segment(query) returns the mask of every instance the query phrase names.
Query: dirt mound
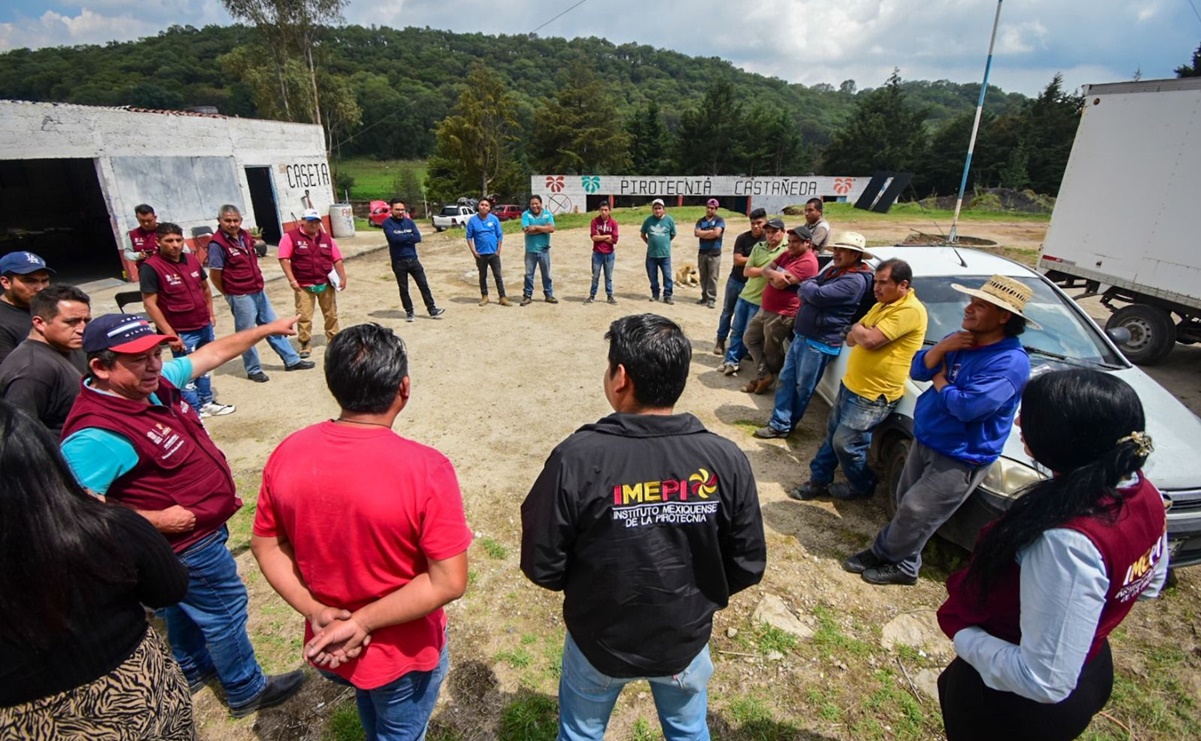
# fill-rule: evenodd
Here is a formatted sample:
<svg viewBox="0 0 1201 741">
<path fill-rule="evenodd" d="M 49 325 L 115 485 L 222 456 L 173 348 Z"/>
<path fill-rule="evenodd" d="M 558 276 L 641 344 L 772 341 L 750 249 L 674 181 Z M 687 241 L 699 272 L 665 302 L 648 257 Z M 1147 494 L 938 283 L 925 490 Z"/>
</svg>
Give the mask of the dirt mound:
<svg viewBox="0 0 1201 741">
<path fill-rule="evenodd" d="M 942 235 L 936 235 L 915 231 L 911 233 L 904 239 L 903 244 L 910 245 L 937 245 L 946 243 L 946 237 Z M 987 239 L 960 235 L 958 238 L 958 244 L 965 246 L 996 246 L 997 242 Z"/>
<path fill-rule="evenodd" d="M 1050 196 L 1040 195 L 1030 190 L 1020 190 L 1005 188 L 977 189 L 966 198 L 965 208 L 980 211 L 1014 211 L 1024 213 L 1049 213 L 1053 210 L 1055 199 Z M 940 196 L 936 196 L 923 199 L 920 203 L 927 208 L 945 210 L 954 210 L 956 195 Z"/>
</svg>

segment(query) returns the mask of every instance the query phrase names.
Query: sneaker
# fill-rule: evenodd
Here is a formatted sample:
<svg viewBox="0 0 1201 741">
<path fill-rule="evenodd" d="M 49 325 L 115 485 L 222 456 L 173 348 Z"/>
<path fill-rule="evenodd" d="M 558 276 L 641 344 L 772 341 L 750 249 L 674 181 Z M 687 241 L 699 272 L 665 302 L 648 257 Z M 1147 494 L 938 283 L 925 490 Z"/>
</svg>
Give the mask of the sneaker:
<svg viewBox="0 0 1201 741">
<path fill-rule="evenodd" d="M 489 302 L 489 298 L 487 294 L 483 295 L 478 303 L 478 306 L 486 306 Z"/>
<path fill-rule="evenodd" d="M 209 402 L 201 407 L 201 417 L 218 416 L 225 416 L 233 413 L 237 410 L 235 405 L 226 405 L 214 402 Z"/>
<path fill-rule="evenodd" d="M 298 670 L 284 674 L 269 676 L 265 687 L 256 697 L 246 704 L 235 708 L 231 706 L 230 710 L 233 717 L 238 718 L 245 717 L 259 710 L 268 708 L 281 704 L 296 694 L 304 683 L 305 677 L 303 670 Z"/>
<path fill-rule="evenodd" d="M 791 431 L 781 431 L 769 425 L 753 431 L 756 438 L 766 439 L 787 438 L 791 433 Z"/>
<path fill-rule="evenodd" d="M 508 307 L 514 305 L 505 296 L 499 297 L 498 304 L 502 306 Z"/>
<path fill-rule="evenodd" d="M 411 323 L 415 322 L 415 312 L 407 312 L 405 318 L 406 322 Z M 303 354 L 302 357 L 306 357 Z"/>
<path fill-rule="evenodd" d="M 615 305 L 618 303 L 612 295 L 607 296 L 607 303 L 611 305 Z"/>
<path fill-rule="evenodd" d="M 247 374 L 248 379 L 254 382 L 260 383 L 264 383 L 268 381 L 269 377 L 265 373 L 261 371 L 255 371 L 257 372 Z"/>
<path fill-rule="evenodd" d="M 660 297 L 656 295 L 652 295 L 649 300 L 651 302 L 658 302 Z"/>
<path fill-rule="evenodd" d="M 436 307 L 429 311 L 429 316 L 433 319 L 441 319 L 446 311 L 444 308 L 438 308 Z"/>
<path fill-rule="evenodd" d="M 593 296 L 589 296 L 589 297 L 585 299 L 584 303 L 586 304 L 590 304 L 594 303 L 595 297 Z"/>
<path fill-rule="evenodd" d="M 285 371 L 292 371 L 313 369 L 315 366 L 314 362 L 306 360 L 301 360 L 291 365 L 285 366 Z"/>
<path fill-rule="evenodd" d="M 716 341 L 712 351 L 713 355 L 723 356 L 726 351 L 726 341 L 721 339 L 716 340 Z"/>
<path fill-rule="evenodd" d="M 739 365 L 736 363 L 726 363 L 722 372 L 727 376 L 732 376 L 736 374 L 739 369 Z"/>
<path fill-rule="evenodd" d="M 520 306 L 526 306 L 533 302 L 530 296 L 523 296 L 520 302 Z"/>
<path fill-rule="evenodd" d="M 844 501 L 848 501 L 860 499 L 866 499 L 874 496 L 875 491 L 875 487 L 865 492 L 858 492 L 852 489 L 848 483 L 839 482 L 829 485 L 829 494 L 831 498 Z"/>
<path fill-rule="evenodd" d="M 850 573 L 861 574 L 870 569 L 874 569 L 885 565 L 887 563 L 876 556 L 870 548 L 851 556 L 843 562 L 842 568 Z"/>
<path fill-rule="evenodd" d="M 708 300 L 705 304 L 707 308 L 712 309 L 716 308 L 715 307 L 715 301 L 713 300 Z"/>
<path fill-rule="evenodd" d="M 302 358 L 309 358 L 311 355 L 311 347 L 306 344 L 302 345 L 299 351 L 299 356 Z"/>
<path fill-rule="evenodd" d="M 860 576 L 866 582 L 877 585 L 892 585 L 911 586 L 917 584 L 917 577 L 905 574 L 897 564 L 886 563 L 874 568 L 869 568 L 861 572 Z"/>
<path fill-rule="evenodd" d="M 555 304 L 559 303 L 558 299 L 552 295 L 553 296 L 545 296 L 545 303 Z"/>
<path fill-rule="evenodd" d="M 706 298 L 702 297 L 696 302 L 699 305 L 704 305 L 708 303 L 708 301 Z"/>
<path fill-rule="evenodd" d="M 663 300 L 663 303 L 670 305 L 674 304 L 674 302 L 671 296 L 665 296 Z"/>
<path fill-rule="evenodd" d="M 790 498 L 800 501 L 809 501 L 828 494 L 828 486 L 825 484 L 817 484 L 811 481 L 808 481 L 786 492 Z"/>
</svg>

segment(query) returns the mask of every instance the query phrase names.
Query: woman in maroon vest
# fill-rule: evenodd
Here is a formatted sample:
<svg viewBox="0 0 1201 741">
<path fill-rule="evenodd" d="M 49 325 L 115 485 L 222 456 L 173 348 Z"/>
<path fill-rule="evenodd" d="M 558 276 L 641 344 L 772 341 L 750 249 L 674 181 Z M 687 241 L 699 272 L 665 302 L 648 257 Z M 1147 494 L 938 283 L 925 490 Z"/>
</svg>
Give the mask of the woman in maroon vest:
<svg viewBox="0 0 1201 741">
<path fill-rule="evenodd" d="M 969 566 L 947 580 L 948 598 L 937 614 L 941 628 L 954 641 L 957 657 L 938 679 L 939 695 L 948 739 L 1072 739 L 1080 735 L 1109 699 L 1113 681 L 1112 657 L 1106 637 L 1130 611 L 1136 599 L 1156 597 L 1168 571 L 1166 521 L 1162 496 L 1140 471 L 1153 447 L 1146 433 L 1143 407 L 1133 388 L 1111 374 L 1084 369 L 1046 373 L 1031 380 L 1023 393 L 1020 423 L 1027 452 L 1053 475 L 1029 487 L 1005 514 L 982 531 Z"/>
</svg>

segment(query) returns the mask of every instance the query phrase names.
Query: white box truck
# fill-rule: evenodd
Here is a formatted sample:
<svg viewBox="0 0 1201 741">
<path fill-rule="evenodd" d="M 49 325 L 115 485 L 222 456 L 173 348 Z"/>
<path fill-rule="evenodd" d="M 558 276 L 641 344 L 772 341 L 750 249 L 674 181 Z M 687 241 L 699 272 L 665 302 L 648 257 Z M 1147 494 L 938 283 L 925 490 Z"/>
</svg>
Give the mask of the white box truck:
<svg viewBox="0 0 1201 741">
<path fill-rule="evenodd" d="M 1083 296 L 1097 294 L 1112 313 L 1105 328 L 1124 327 L 1131 335 L 1122 348 L 1130 361 L 1147 366 L 1165 358 L 1177 342 L 1191 344 L 1201 341 L 1201 77 L 1090 85 L 1085 87 L 1083 112 L 1038 264 L 1051 279 L 1067 287 L 1084 286 Z"/>
</svg>

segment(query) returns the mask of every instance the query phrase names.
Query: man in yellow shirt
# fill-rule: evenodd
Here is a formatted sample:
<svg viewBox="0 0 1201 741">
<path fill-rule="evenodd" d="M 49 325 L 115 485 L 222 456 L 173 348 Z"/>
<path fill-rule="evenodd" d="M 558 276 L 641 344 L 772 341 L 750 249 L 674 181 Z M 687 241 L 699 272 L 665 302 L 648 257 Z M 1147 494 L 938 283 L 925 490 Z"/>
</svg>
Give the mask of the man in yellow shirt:
<svg viewBox="0 0 1201 741">
<path fill-rule="evenodd" d="M 878 478 L 866 463 L 873 429 L 887 418 L 901 398 L 913 356 L 922 348 L 927 328 L 927 312 L 911 287 L 913 269 L 903 260 L 891 259 L 880 263 L 875 272 L 874 293 L 878 303 L 847 333 L 846 344 L 851 347 L 846 371 L 828 418 L 826 438 L 810 465 L 811 480 L 789 491 L 789 497 L 804 501 L 825 495 L 844 500 L 871 497 L 874 493 Z M 847 483 L 831 483 L 837 466 L 842 467 Z"/>
</svg>

